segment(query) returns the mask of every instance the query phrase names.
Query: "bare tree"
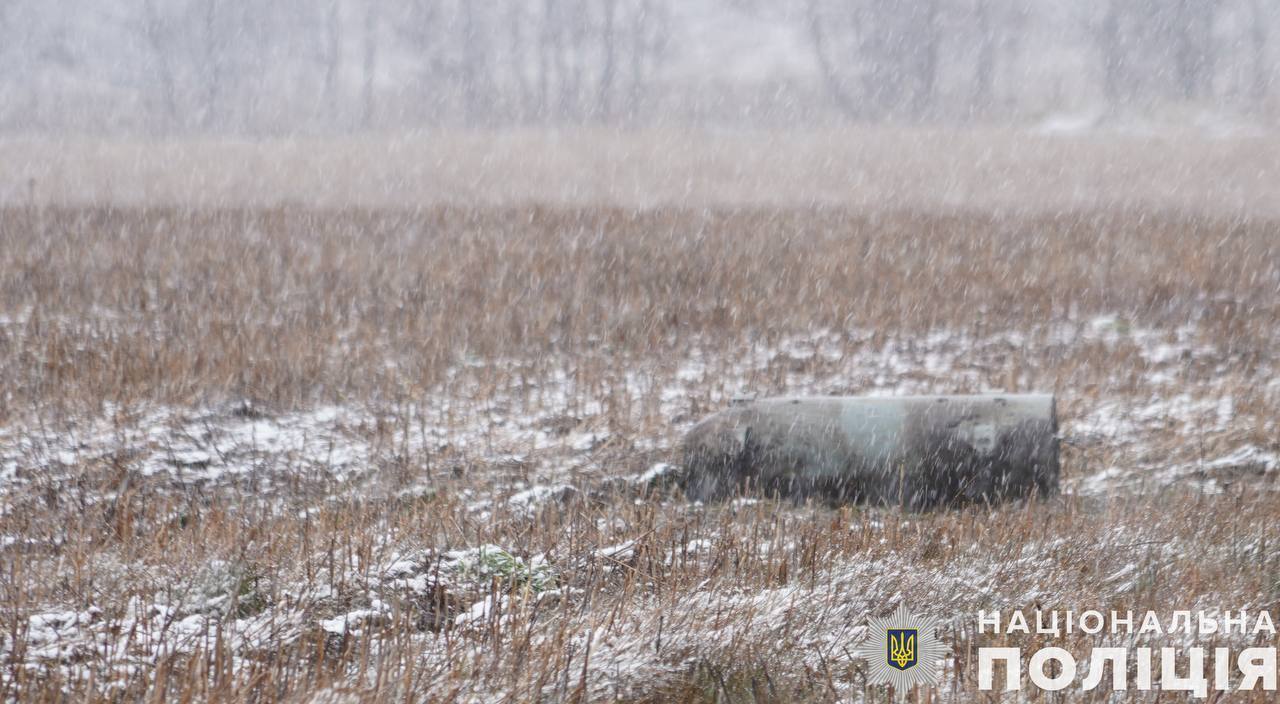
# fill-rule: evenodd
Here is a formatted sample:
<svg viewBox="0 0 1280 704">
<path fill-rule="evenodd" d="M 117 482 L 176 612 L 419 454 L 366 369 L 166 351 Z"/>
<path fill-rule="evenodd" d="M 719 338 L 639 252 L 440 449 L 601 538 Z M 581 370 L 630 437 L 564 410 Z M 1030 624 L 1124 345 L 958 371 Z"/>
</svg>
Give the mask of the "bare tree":
<svg viewBox="0 0 1280 704">
<path fill-rule="evenodd" d="M 145 38 L 150 48 L 160 91 L 160 95 L 164 110 L 166 127 L 171 128 L 177 124 L 179 117 L 176 82 L 174 75 L 172 48 L 168 44 L 170 29 L 156 7 L 155 0 L 145 0 L 143 8 L 144 13 L 142 34 Z"/>
<path fill-rule="evenodd" d="M 902 116 L 920 118 L 926 115 L 934 106 L 942 36 L 940 24 L 941 0 L 922 0 L 906 3 L 889 0 L 840 0 L 833 2 L 810 0 L 807 6 L 810 38 L 827 85 L 839 105 L 855 117 L 877 119 Z M 859 87 L 856 96 L 847 89 L 851 82 Z"/>
<path fill-rule="evenodd" d="M 383 116 L 400 115 L 428 124 L 635 123 L 654 107 L 686 95 L 690 84 L 660 84 L 672 41 L 692 35 L 675 26 L 674 0 L 274 0 L 112 0 L 105 9 L 83 0 L 69 0 L 91 12 L 61 12 L 30 0 L 0 0 L 0 24 L 10 20 L 0 44 L 15 67 L 6 77 L 6 94 L 31 103 L 2 111 L 25 124 L 76 119 L 62 108 L 86 99 L 112 101 L 122 116 L 138 94 L 146 106 L 128 119 L 164 130 L 295 130 L 300 117 L 312 126 L 374 127 Z M 1152 110 L 1163 101 L 1235 100 L 1260 108 L 1271 97 L 1276 55 L 1271 45 L 1276 9 L 1270 0 L 1085 0 L 1072 4 L 1085 20 L 1077 33 L 1054 26 L 1065 11 L 1051 0 L 792 0 L 784 8 L 775 0 L 696 0 L 763 18 L 793 17 L 799 9 L 826 102 L 857 120 L 980 119 L 1023 104 L 1039 109 L 1051 86 L 1066 86 L 1072 100 L 1088 99 L 1094 86 L 1116 108 Z M 1097 68 L 1093 86 L 1054 68 L 1051 55 L 1072 62 L 1091 59 Z M 779 79 L 779 100 L 806 99 L 805 80 Z M 113 41 L 109 31 L 84 32 L 86 25 L 106 20 L 131 33 L 128 41 Z M 396 80 L 396 92 L 380 92 L 380 76 Z"/>
<path fill-rule="evenodd" d="M 1174 0 L 1163 8 L 1162 37 L 1167 46 L 1166 51 L 1170 56 L 1176 78 L 1177 90 L 1183 99 L 1191 100 L 1206 97 L 1211 94 L 1216 60 L 1216 47 L 1214 32 L 1218 0 Z"/>
<path fill-rule="evenodd" d="M 984 110 L 991 106 L 996 67 L 998 38 L 994 15 L 993 0 L 977 0 L 975 14 L 978 25 L 978 52 L 975 70 L 973 104 L 976 109 Z"/>
<path fill-rule="evenodd" d="M 627 113 L 628 119 L 633 120 L 640 114 L 654 76 L 658 71 L 667 53 L 671 39 L 671 9 L 668 0 L 640 0 L 632 6 L 632 14 L 628 25 L 631 29 L 631 38 L 629 52 L 630 76 Z"/>
<path fill-rule="evenodd" d="M 514 87 L 512 118 L 518 122 L 525 122 L 536 116 L 538 109 L 535 90 L 530 81 L 527 67 L 529 60 L 529 45 L 526 39 L 529 16 L 525 11 L 526 0 L 511 0 L 506 8 L 510 52 L 508 56 L 510 73 Z"/>
<path fill-rule="evenodd" d="M 1250 15 L 1251 23 L 1249 32 L 1250 60 L 1250 99 L 1255 108 L 1262 106 L 1269 97 L 1272 77 L 1272 68 L 1267 58 L 1271 14 L 1267 12 L 1265 0 L 1250 0 Z"/>
<path fill-rule="evenodd" d="M 487 67 L 485 80 L 493 84 L 510 84 L 517 95 L 527 96 L 520 112 L 540 121 L 581 122 L 589 120 L 614 121 L 620 105 L 625 102 L 627 115 L 633 115 L 666 46 L 667 0 L 543 0 L 537 13 L 520 15 L 521 20 L 534 24 L 531 55 L 524 51 L 523 33 L 511 30 L 508 35 L 517 38 L 507 43 L 506 51 L 513 52 L 511 78 L 492 75 L 499 67 L 495 64 Z M 507 11 L 515 15 L 520 2 Z"/>
<path fill-rule="evenodd" d="M 1170 97 L 1186 100 L 1197 100 L 1212 96 L 1219 47 L 1214 37 L 1220 0 L 1178 0 L 1158 1 L 1106 0 L 1103 17 L 1094 35 L 1102 63 L 1104 95 L 1112 105 L 1134 100 Z"/>
<path fill-rule="evenodd" d="M 341 63 L 341 0 L 328 0 L 323 9 L 324 15 L 322 41 L 320 48 L 320 54 L 323 67 L 323 93 L 322 100 L 327 112 L 331 115 L 336 111 L 339 72 Z"/>
<path fill-rule="evenodd" d="M 1121 5 L 1122 0 L 1105 0 L 1105 8 L 1101 22 L 1093 33 L 1100 54 L 1103 73 L 1103 94 L 1108 104 L 1114 106 L 1123 99 L 1128 85 L 1124 38 L 1121 31 L 1122 12 Z"/>
<path fill-rule="evenodd" d="M 616 22 L 618 6 L 617 0 L 602 0 L 603 12 L 603 23 L 601 40 L 603 56 L 597 103 L 597 114 L 600 119 L 607 121 L 612 117 L 612 97 L 616 68 Z"/>
<path fill-rule="evenodd" d="M 221 34 L 220 12 L 221 4 L 220 0 L 205 0 L 201 17 L 202 22 L 201 27 L 203 46 L 202 64 L 200 70 L 204 90 L 202 126 L 207 130 L 212 128 L 217 124 L 222 94 L 223 68 L 223 58 L 222 43 L 225 39 Z"/>
<path fill-rule="evenodd" d="M 233 42 L 240 41 L 252 45 L 257 38 L 246 35 L 241 8 L 226 0 L 209 0 L 199 3 L 180 3 L 145 0 L 141 3 L 140 31 L 144 45 L 148 47 L 163 110 L 165 127 L 172 127 L 183 123 L 198 125 L 201 129 L 210 130 L 221 126 L 228 106 L 227 81 L 233 77 L 228 55 L 242 53 L 248 48 L 232 48 Z"/>
<path fill-rule="evenodd" d="M 375 86 L 378 52 L 377 52 L 379 20 L 379 7 L 378 2 L 374 1 L 369 2 L 364 16 L 363 39 L 363 57 L 362 64 L 363 78 L 361 98 L 362 112 L 361 125 L 369 129 L 374 118 L 375 106 Z"/>
<path fill-rule="evenodd" d="M 820 5 L 821 0 L 807 0 L 807 26 L 811 42 L 827 91 L 841 110 L 852 117 L 862 117 L 863 113 L 850 93 L 837 60 L 833 57 L 828 38 L 829 24 Z"/>
<path fill-rule="evenodd" d="M 1019 0 L 974 0 L 972 23 L 966 23 L 965 29 L 976 34 L 976 56 L 974 60 L 972 88 L 969 110 L 970 115 L 989 113 L 997 102 L 1016 97 L 1017 85 L 1008 75 L 1009 67 L 1014 64 L 1022 48 L 1023 38 L 1027 30 L 1027 5 Z"/>
</svg>

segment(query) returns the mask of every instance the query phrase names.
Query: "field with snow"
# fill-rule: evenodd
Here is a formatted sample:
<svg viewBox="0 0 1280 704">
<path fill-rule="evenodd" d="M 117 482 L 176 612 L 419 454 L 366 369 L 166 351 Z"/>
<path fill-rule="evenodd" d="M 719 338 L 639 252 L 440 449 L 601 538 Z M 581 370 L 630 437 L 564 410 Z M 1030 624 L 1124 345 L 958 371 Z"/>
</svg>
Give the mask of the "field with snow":
<svg viewBox="0 0 1280 704">
<path fill-rule="evenodd" d="M 975 633 L 978 609 L 1280 610 L 1280 219 L 1088 205 L 1044 214 L 823 206 L 610 207 L 559 205 L 215 209 L 17 205 L 0 212 L 0 700 L 123 699 L 253 701 L 884 701 L 852 654 L 869 615 L 885 615 L 901 603 L 942 620 L 952 653 L 941 700 L 976 698 L 976 647 L 997 637 Z M 1063 494 L 1051 500 L 915 514 L 876 508 L 784 504 L 749 496 L 721 505 L 689 504 L 676 487 L 680 433 L 736 395 L 960 393 L 1054 391 L 1064 440 Z M 1080 634 L 1063 645 L 1083 655 L 1098 639 Z M 1109 692 L 1067 692 L 1070 701 L 1108 701 Z"/>
</svg>

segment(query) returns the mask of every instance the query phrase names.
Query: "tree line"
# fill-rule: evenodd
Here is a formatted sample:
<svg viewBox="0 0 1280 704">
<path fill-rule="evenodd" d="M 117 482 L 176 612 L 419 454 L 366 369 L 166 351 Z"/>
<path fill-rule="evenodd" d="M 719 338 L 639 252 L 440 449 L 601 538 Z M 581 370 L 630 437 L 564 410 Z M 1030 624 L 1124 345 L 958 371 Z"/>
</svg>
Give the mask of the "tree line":
<svg viewBox="0 0 1280 704">
<path fill-rule="evenodd" d="M 1271 39 L 1278 9 L 1269 0 L 911 0 L 275 0 L 267 4 L 256 0 L 0 0 L 0 127 L 38 129 L 76 120 L 81 124 L 116 122 L 158 132 L 275 132 L 296 129 L 360 130 L 392 126 L 470 125 L 645 124 L 679 115 L 681 106 L 701 101 L 718 105 L 721 116 L 750 123 L 752 101 L 762 99 L 776 110 L 864 121 L 937 121 L 1015 119 L 1042 106 L 1094 100 L 1114 110 L 1145 110 L 1164 103 L 1227 104 L 1261 112 L 1271 103 L 1275 62 Z M 813 74 L 783 86 L 765 82 L 735 86 L 712 65 L 672 70 L 701 43 L 717 42 L 718 27 L 693 31 L 684 25 L 693 11 L 748 14 L 790 28 Z"/>
</svg>

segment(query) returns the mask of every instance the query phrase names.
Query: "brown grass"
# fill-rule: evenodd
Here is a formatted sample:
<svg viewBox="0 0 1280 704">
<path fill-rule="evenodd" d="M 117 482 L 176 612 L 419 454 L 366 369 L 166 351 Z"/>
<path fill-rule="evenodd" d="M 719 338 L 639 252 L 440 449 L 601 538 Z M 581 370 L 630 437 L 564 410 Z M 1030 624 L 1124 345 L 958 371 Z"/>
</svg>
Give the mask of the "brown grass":
<svg viewBox="0 0 1280 704">
<path fill-rule="evenodd" d="M 389 449 L 417 422 L 408 404 L 455 408 L 459 429 L 477 413 L 550 418 L 609 432 L 571 481 L 580 491 L 526 513 L 500 501 L 477 512 L 476 499 L 506 497 L 533 470 L 466 451 L 407 449 L 359 485 L 331 483 L 304 492 L 176 485 L 141 472 L 128 454 L 81 456 L 68 467 L 28 448 L 0 505 L 4 558 L 0 584 L 0 698 L 215 701 L 495 700 L 772 701 L 882 699 L 847 654 L 864 614 L 890 612 L 899 599 L 946 619 L 955 659 L 947 699 L 976 697 L 973 619 L 979 608 L 1280 609 L 1274 474 L 1232 476 L 1205 492 L 1193 480 L 1148 481 L 1141 468 L 1207 460 L 1247 443 L 1277 451 L 1277 344 L 1280 340 L 1280 221 L 1115 209 L 1024 216 L 821 208 L 725 209 L 438 206 L 421 210 L 11 208 L 0 220 L 0 398 L 0 424 L 58 432 L 83 418 L 110 416 L 123 428 L 136 407 L 210 408 L 249 398 L 272 414 L 330 403 L 377 408 L 379 421 L 358 431 Z M 1107 467 L 1123 468 L 1138 489 L 1071 493 L 1054 502 L 910 515 L 884 510 L 751 503 L 692 507 L 666 489 L 610 482 L 666 458 L 680 423 L 719 405 L 739 380 L 763 394 L 805 388 L 851 394 L 878 386 L 870 377 L 842 376 L 843 363 L 893 344 L 908 350 L 943 330 L 982 340 L 1015 332 L 1023 338 L 958 350 L 967 375 L 930 377 L 922 364 L 901 373 L 939 391 L 1056 390 L 1068 427 L 1105 401 L 1136 405 L 1174 393 L 1153 385 L 1138 342 L 1058 341 L 1052 325 L 1082 326 L 1101 313 L 1172 339 L 1181 325 L 1214 351 L 1171 364 L 1179 388 L 1199 400 L 1233 396 L 1235 419 L 1221 428 L 1149 423 L 1131 444 L 1072 437 L 1063 472 L 1069 487 Z M 415 550 L 429 556 L 416 574 L 428 579 L 444 551 L 493 543 L 520 557 L 548 556 L 560 590 L 541 597 L 520 578 L 448 583 L 412 594 L 380 576 L 392 554 Z M 94 608 L 100 641 L 55 658 L 27 653 L 32 614 Z M 177 644 L 197 570 L 213 563 L 235 568 L 230 603 L 205 639 Z M 831 330 L 840 360 L 775 355 L 752 367 L 753 342 L 767 346 Z M 316 624 L 378 598 L 391 607 L 357 634 L 329 635 Z M 664 416 L 662 392 L 677 384 L 681 360 L 706 352 L 707 374 L 683 389 L 681 418 Z M 145 634 L 135 613 L 163 597 L 176 611 Z M 503 598 L 503 612 L 458 625 L 453 618 L 484 598 Z M 1105 693 L 1072 693 L 1072 700 L 1105 702 Z M 238 640 L 250 624 L 268 635 Z"/>
<path fill-rule="evenodd" d="M 1248 355 L 1266 354 L 1280 307 L 1275 286 L 1280 264 L 1275 222 L 1112 212 L 997 218 L 986 215 L 861 214 L 844 210 L 652 211 L 524 208 L 480 209 L 439 208 L 417 214 L 383 211 L 8 210 L 0 221 L 0 291 L 8 311 L 25 315 L 25 325 L 6 328 L 0 366 L 11 383 L 0 417 L 40 401 L 190 401 L 206 396 L 245 396 L 284 405 L 359 396 L 385 397 L 429 387 L 463 353 L 488 358 L 606 350 L 615 363 L 701 340 L 726 345 L 825 328 L 865 327 L 887 336 L 946 326 L 999 331 L 1113 311 L 1157 326 L 1204 318 Z"/>
</svg>

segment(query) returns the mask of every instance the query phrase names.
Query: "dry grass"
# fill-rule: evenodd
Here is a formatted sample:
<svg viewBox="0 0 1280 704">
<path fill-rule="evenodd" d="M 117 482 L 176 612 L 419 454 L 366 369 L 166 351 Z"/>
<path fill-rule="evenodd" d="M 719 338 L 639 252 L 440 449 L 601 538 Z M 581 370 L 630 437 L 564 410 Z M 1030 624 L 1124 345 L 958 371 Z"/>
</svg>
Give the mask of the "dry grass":
<svg viewBox="0 0 1280 704">
<path fill-rule="evenodd" d="M 1273 339 L 1278 261 L 1275 222 L 1110 212 L 998 218 L 984 215 L 859 214 L 843 210 L 679 211 L 442 208 L 416 214 L 382 211 L 9 210 L 0 229 L 0 296 L 23 324 L 6 326 L 1 368 L 10 381 L 0 418 L 37 402 L 185 402 L 229 395 L 288 405 L 354 397 L 393 398 L 430 388 L 462 356 L 544 359 L 561 352 L 588 388 L 628 365 L 627 356 L 684 350 L 696 341 L 727 345 L 823 329 L 871 328 L 884 337 L 944 327 L 990 332 L 1114 312 L 1160 326 L 1200 319 L 1250 356 L 1267 355 Z M 578 355 L 605 350 L 583 365 Z"/>
<path fill-rule="evenodd" d="M 865 614 L 890 612 L 899 600 L 947 620 L 955 658 L 945 699 L 975 697 L 974 615 L 979 608 L 1280 609 L 1275 460 L 1280 402 L 1276 348 L 1280 340 L 1280 221 L 1109 209 L 1038 215 L 862 211 L 831 207 L 716 210 L 443 206 L 420 210 L 10 208 L 0 216 L 0 555 L 0 697 L 28 699 L 281 700 L 455 700 L 818 701 L 881 698 L 847 654 Z M 635 476 L 670 457 L 680 429 L 742 387 L 769 392 L 1056 390 L 1069 437 L 1064 496 L 1053 502 L 924 514 L 741 501 L 722 506 L 688 505 L 665 484 Z M 284 450 L 235 433 L 297 427 L 322 434 L 329 450 Z M 348 420 L 287 425 L 326 406 L 350 409 Z M 492 543 L 521 561 L 497 563 L 465 551 Z M 343 442 L 363 453 L 333 472 Z M 538 486 L 551 489 L 533 501 L 511 500 Z M 1215 463 L 1244 447 L 1256 454 Z"/>
</svg>

